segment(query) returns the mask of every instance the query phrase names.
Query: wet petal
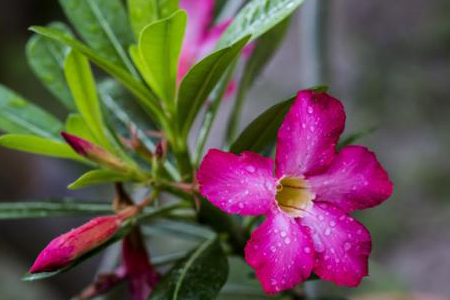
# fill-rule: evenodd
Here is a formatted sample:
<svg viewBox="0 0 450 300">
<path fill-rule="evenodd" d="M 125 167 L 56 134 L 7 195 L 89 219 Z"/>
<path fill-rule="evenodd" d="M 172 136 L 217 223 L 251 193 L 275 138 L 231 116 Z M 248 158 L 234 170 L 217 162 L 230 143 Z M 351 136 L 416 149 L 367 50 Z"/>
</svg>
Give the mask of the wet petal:
<svg viewBox="0 0 450 300">
<path fill-rule="evenodd" d="M 276 157 L 276 175 L 278 178 L 282 176 L 295 176 L 319 174 L 331 163 L 335 156 L 335 147 L 339 137 L 344 128 L 345 118 L 343 107 L 339 100 L 332 97 L 325 93 L 318 93 L 311 90 L 304 90 L 299 92 L 295 101 L 285 118 L 278 132 L 277 150 Z"/>
<path fill-rule="evenodd" d="M 347 212 L 351 212 L 356 209 L 360 209 L 369 208 L 378 205 L 389 197 L 393 191 L 393 186 L 386 172 L 377 160 L 374 153 L 364 147 L 358 146 L 346 146 L 338 154 L 328 170 L 323 174 L 308 178 L 308 182 L 312 191 L 316 194 L 316 200 L 329 202 Z"/>
<path fill-rule="evenodd" d="M 270 293 L 275 293 L 283 290 L 292 288 L 297 284 L 305 280 L 310 276 L 314 263 L 314 252 L 307 228 L 300 225 L 294 219 L 279 211 L 278 208 L 274 208 L 267 216 L 267 218 L 252 234 L 245 248 L 245 258 L 247 263 L 256 270 L 256 274 L 265 292 Z"/>
<path fill-rule="evenodd" d="M 370 235 L 366 228 L 354 219 L 348 216 L 341 210 L 327 203 L 316 203 L 314 205 L 302 219 L 298 222 L 310 228 L 316 254 L 316 260 L 313 272 L 324 280 L 331 281 L 336 284 L 354 287 L 358 285 L 364 276 L 368 276 L 368 260 L 371 250 L 371 240 Z"/>
<path fill-rule="evenodd" d="M 239 156 L 234 154 L 214 149 L 211 149 L 204 158 L 201 164 L 197 174 L 201 194 L 214 204 L 223 210 L 228 213 L 237 213 L 247 215 L 256 215 L 265 213 L 275 201 L 275 189 L 276 183 L 273 175 L 273 161 L 269 158 L 265 158 L 257 153 L 245 152 Z"/>
</svg>

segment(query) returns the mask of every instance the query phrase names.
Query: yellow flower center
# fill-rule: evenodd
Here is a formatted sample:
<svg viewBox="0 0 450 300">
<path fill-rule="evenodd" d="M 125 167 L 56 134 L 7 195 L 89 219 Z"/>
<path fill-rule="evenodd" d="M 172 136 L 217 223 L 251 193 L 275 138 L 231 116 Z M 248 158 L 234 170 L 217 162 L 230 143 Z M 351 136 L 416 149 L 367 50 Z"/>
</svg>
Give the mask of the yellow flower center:
<svg viewBox="0 0 450 300">
<path fill-rule="evenodd" d="M 280 208 L 286 213 L 294 217 L 302 217 L 307 209 L 313 204 L 312 201 L 316 195 L 310 191 L 306 182 L 303 178 L 297 177 L 282 177 L 278 182 L 276 188 L 277 191 L 275 197 Z"/>
</svg>

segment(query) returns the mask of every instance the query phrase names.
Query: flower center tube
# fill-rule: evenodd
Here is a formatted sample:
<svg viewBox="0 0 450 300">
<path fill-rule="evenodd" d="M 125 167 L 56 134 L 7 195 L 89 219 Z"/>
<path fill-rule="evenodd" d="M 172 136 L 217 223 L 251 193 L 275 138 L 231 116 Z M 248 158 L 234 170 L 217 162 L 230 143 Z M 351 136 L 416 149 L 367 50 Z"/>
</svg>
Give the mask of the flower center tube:
<svg viewBox="0 0 450 300">
<path fill-rule="evenodd" d="M 303 178 L 299 177 L 283 177 L 277 182 L 275 198 L 281 210 L 289 215 L 293 217 L 302 217 L 307 209 L 312 206 L 315 195 L 309 189 L 307 183 Z"/>
</svg>

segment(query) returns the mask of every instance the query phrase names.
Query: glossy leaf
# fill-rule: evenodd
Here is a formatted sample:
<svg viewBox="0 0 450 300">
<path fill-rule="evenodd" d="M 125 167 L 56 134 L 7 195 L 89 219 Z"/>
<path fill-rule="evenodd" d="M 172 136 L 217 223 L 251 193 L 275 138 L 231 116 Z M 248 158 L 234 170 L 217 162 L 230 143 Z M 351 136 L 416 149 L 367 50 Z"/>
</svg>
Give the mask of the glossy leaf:
<svg viewBox="0 0 450 300">
<path fill-rule="evenodd" d="M 152 117 L 155 117 L 155 121 L 162 121 L 164 118 L 158 103 L 156 99 L 148 88 L 129 74 L 126 70 L 112 63 L 100 56 L 94 51 L 79 41 L 53 28 L 35 26 L 30 29 L 36 32 L 47 37 L 58 41 L 75 49 L 83 54 L 87 57 L 94 63 L 108 73 L 114 77 L 120 82 L 136 96 L 140 103 Z"/>
<path fill-rule="evenodd" d="M 65 131 L 71 134 L 92 142 L 96 141 L 94 136 L 92 135 L 83 118 L 79 113 L 72 113 L 67 117 L 66 122 L 66 129 Z"/>
<path fill-rule="evenodd" d="M 187 19 L 187 15 L 185 11 L 179 10 L 169 17 L 147 25 L 141 32 L 138 45 L 139 53 L 143 67 L 144 77 L 154 92 L 167 102 L 174 102 L 179 57 L 183 40 Z"/>
<path fill-rule="evenodd" d="M 84 120 L 87 126 L 100 145 L 110 150 L 113 147 L 111 147 L 106 134 L 106 127 L 103 121 L 102 115 L 94 78 L 88 61 L 86 57 L 75 50 L 72 50 L 67 57 L 64 65 L 66 78 L 75 101 L 78 109 Z"/>
<path fill-rule="evenodd" d="M 59 134 L 63 127 L 63 124 L 53 116 L 42 109 L 26 100 L 16 93 L 3 85 L 0 85 L 0 130 L 10 133 L 27 134 L 32 134 L 44 137 L 60 139 Z"/>
<path fill-rule="evenodd" d="M 263 70 L 277 50 L 286 35 L 290 19 L 288 17 L 264 34 L 256 41 L 256 45 L 253 50 L 250 57 L 246 63 L 244 71 L 239 84 L 238 90 L 232 111 L 229 118 L 226 136 L 228 146 L 233 140 L 234 142 L 236 132 L 239 127 L 241 112 L 245 102 L 248 91 L 253 84 L 257 77 L 261 75 Z"/>
<path fill-rule="evenodd" d="M 44 202 L 4 202 L 0 203 L 0 219 L 10 219 L 33 218 L 55 217 L 60 216 L 89 215 L 109 214 L 112 213 L 111 203 L 87 202 L 81 202 L 77 199 L 65 198 L 61 200 L 48 199 Z"/>
<path fill-rule="evenodd" d="M 8 134 L 0 136 L 0 145 L 8 148 L 32 153 L 37 154 L 61 158 L 72 159 L 87 162 L 87 161 L 79 155 L 75 153 L 70 146 L 62 142 L 56 141 L 50 139 L 32 135 L 18 134 Z"/>
<path fill-rule="evenodd" d="M 215 299 L 221 288 L 225 284 L 228 274 L 228 262 L 225 254 L 222 249 L 219 241 L 216 237 L 208 240 L 203 243 L 189 255 L 184 259 L 178 262 L 156 287 L 149 300 L 164 300 L 168 299 L 175 300 L 204 300 Z"/>
<path fill-rule="evenodd" d="M 127 15 L 124 7 L 120 0 L 58 0 L 68 18 L 82 38 L 86 41 L 88 45 L 103 57 L 115 64 L 125 67 L 133 74 L 137 75 L 125 50 L 133 40 L 132 32 L 128 22 Z"/>
<path fill-rule="evenodd" d="M 88 172 L 84 174 L 74 182 L 67 187 L 70 189 L 76 189 L 83 188 L 89 186 L 108 183 L 120 182 L 129 181 L 133 179 L 133 178 L 124 174 L 118 173 L 113 171 L 101 169 L 97 169 Z"/>
<path fill-rule="evenodd" d="M 121 133 L 125 136 L 129 135 L 130 126 L 136 125 L 136 130 L 137 136 L 147 149 L 153 152 L 156 150 L 156 144 L 146 133 L 147 130 L 155 130 L 154 126 L 139 106 L 136 106 L 128 101 L 127 95 L 114 80 L 107 80 L 99 84 L 99 92 L 103 103 L 108 110 L 111 120 L 116 132 Z M 175 180 L 181 180 L 178 172 L 170 160 L 165 160 L 164 165 L 167 170 Z"/>
<path fill-rule="evenodd" d="M 148 208 L 143 211 L 140 215 L 130 222 L 126 222 L 109 240 L 83 255 L 66 267 L 56 271 L 52 272 L 46 272 L 33 274 L 27 273 L 22 277 L 22 281 L 31 281 L 49 278 L 69 271 L 93 256 L 94 256 L 112 244 L 120 240 L 127 234 L 136 226 L 144 222 L 146 222 L 154 218 L 167 213 L 174 209 L 178 208 L 178 205 L 174 204 L 169 204 L 171 205 L 162 206 L 155 209 Z"/>
<path fill-rule="evenodd" d="M 242 39 L 231 46 L 213 53 L 202 60 L 191 68 L 182 81 L 180 85 L 178 104 L 177 106 L 179 127 L 184 136 L 186 137 L 200 109 L 227 69 L 238 56 L 241 51 L 246 44 L 250 37 L 248 36 Z"/>
<path fill-rule="evenodd" d="M 230 151 L 237 154 L 246 151 L 250 151 L 259 152 L 275 142 L 276 138 L 277 132 L 285 116 L 293 102 L 295 97 L 290 98 L 290 99 L 273 106 L 264 112 L 251 122 L 232 145 Z"/>
<path fill-rule="evenodd" d="M 294 12 L 294 10 L 302 4 L 305 0 L 251 0 L 242 8 L 233 21 L 224 33 L 218 43 L 218 48 L 223 48 L 233 43 L 250 34 L 254 40 L 269 30 Z"/>
<path fill-rule="evenodd" d="M 156 1 L 142 0 L 127 0 L 128 7 L 129 19 L 136 37 L 138 38 L 141 31 L 144 27 L 152 22 L 165 18 L 169 16 L 175 12 L 179 8 L 178 0 L 160 0 Z"/>
<path fill-rule="evenodd" d="M 34 34 L 28 41 L 26 47 L 26 54 L 28 62 L 30 66 L 36 75 L 50 92 L 68 108 L 71 110 L 75 110 L 75 105 L 65 78 L 63 65 L 67 53 L 70 47 L 68 47 L 37 34 Z M 54 22 L 48 26 L 52 28 L 56 28 L 61 31 L 70 34 L 70 30 L 64 23 Z"/>
</svg>

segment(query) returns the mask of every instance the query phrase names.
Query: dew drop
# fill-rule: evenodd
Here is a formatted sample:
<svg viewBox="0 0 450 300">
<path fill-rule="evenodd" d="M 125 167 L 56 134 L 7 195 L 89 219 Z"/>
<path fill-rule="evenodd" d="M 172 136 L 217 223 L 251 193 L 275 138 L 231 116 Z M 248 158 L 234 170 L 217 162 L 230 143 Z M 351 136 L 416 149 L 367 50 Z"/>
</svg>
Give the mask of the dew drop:
<svg viewBox="0 0 450 300">
<path fill-rule="evenodd" d="M 330 226 L 334 227 L 336 224 L 336 222 L 335 221 L 331 221 L 330 224 Z"/>
<path fill-rule="evenodd" d="M 288 234 L 284 231 L 281 231 L 280 235 L 283 237 L 284 237 Z"/>
<path fill-rule="evenodd" d="M 276 251 L 276 247 L 275 246 L 271 246 L 270 249 L 273 253 L 274 252 Z"/>
<path fill-rule="evenodd" d="M 286 244 L 290 244 L 291 241 L 289 237 L 286 237 L 284 240 L 284 241 Z"/>
<path fill-rule="evenodd" d="M 255 172 L 256 168 L 255 170 L 255 167 L 250 165 L 251 166 L 246 166 L 245 168 L 248 172 L 252 173 Z"/>
<path fill-rule="evenodd" d="M 311 113 L 309 114 L 313 113 L 313 108 L 312 107 L 308 107 L 307 109 L 308 113 Z"/>
<path fill-rule="evenodd" d="M 310 253 L 311 251 L 312 250 L 308 247 L 305 247 L 304 249 L 305 253 Z"/>
<path fill-rule="evenodd" d="M 344 250 L 347 251 L 351 249 L 351 244 L 349 242 L 345 242 L 344 245 Z"/>
<path fill-rule="evenodd" d="M 326 228 L 325 233 L 325 235 L 328 235 L 326 236 L 330 235 L 331 231 L 331 229 L 330 228 Z"/>
</svg>

